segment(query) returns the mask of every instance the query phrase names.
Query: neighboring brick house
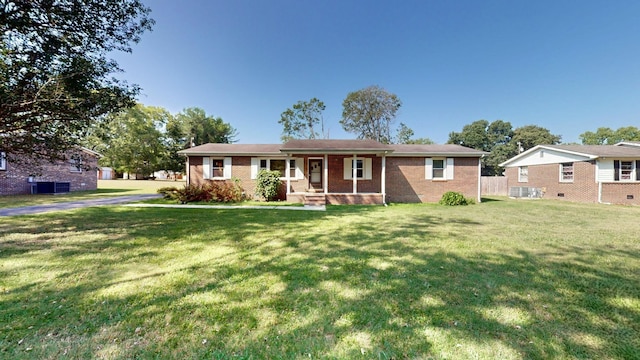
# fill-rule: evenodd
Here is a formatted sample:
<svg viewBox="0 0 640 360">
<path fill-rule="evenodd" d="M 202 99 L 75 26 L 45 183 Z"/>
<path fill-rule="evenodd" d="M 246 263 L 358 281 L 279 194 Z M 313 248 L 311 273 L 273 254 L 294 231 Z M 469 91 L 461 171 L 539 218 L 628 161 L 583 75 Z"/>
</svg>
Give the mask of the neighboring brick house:
<svg viewBox="0 0 640 360">
<path fill-rule="evenodd" d="M 7 158 L 6 153 L 0 153 L 0 195 L 11 195 L 28 194 L 32 193 L 32 187 L 39 182 L 51 182 L 64 184 L 65 191 L 67 182 L 69 184 L 68 191 L 93 190 L 97 190 L 97 161 L 100 155 L 97 153 L 87 149 L 81 148 L 77 152 L 69 153 L 68 156 L 69 160 L 52 163 L 46 162 L 35 164 L 25 161 L 17 162 Z"/>
<path fill-rule="evenodd" d="M 544 198 L 559 199 L 577 202 L 625 204 L 640 204 L 640 142 L 623 142 L 613 145 L 539 145 L 524 152 L 504 162 L 501 166 L 505 166 L 509 189 L 516 187 L 526 187 L 540 189 Z"/>
<path fill-rule="evenodd" d="M 387 145 L 371 140 L 293 140 L 283 144 L 244 145 L 240 144 L 205 144 L 178 152 L 187 157 L 187 183 L 200 184 L 213 180 L 238 179 L 248 195 L 254 195 L 256 176 L 260 168 L 281 171 L 287 200 L 293 202 L 309 202 L 309 199 L 321 197 L 321 203 L 340 204 L 350 203 L 359 204 L 382 204 L 388 202 L 437 202 L 447 190 L 461 192 L 466 196 L 480 201 L 480 158 L 487 153 L 457 145 Z"/>
</svg>

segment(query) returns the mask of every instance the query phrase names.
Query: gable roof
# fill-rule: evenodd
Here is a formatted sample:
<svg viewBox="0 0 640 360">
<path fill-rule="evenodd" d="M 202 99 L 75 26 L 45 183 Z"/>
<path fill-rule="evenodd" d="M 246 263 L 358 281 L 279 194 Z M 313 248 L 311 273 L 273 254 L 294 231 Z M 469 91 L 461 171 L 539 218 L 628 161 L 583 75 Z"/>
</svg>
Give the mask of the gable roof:
<svg viewBox="0 0 640 360">
<path fill-rule="evenodd" d="M 630 146 L 619 146 L 615 145 L 538 145 L 530 149 L 507 160 L 499 165 L 506 167 L 512 166 L 520 160 L 531 156 L 531 154 L 545 150 L 553 151 L 567 156 L 573 161 L 586 161 L 601 158 L 611 157 L 628 158 L 636 158 L 640 157 L 640 147 Z M 548 162 L 539 162 L 543 164 Z"/>
</svg>

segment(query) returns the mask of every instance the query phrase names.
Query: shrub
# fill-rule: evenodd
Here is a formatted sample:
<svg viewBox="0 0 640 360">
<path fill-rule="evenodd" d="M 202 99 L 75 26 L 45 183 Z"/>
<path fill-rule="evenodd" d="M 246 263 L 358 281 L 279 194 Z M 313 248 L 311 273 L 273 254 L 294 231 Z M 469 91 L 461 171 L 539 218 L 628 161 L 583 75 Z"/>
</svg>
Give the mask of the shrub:
<svg viewBox="0 0 640 360">
<path fill-rule="evenodd" d="M 278 192 L 281 185 L 280 172 L 276 171 L 271 171 L 263 169 L 259 171 L 257 175 L 256 194 L 261 197 L 268 201 L 274 201 L 278 196 Z"/>
<path fill-rule="evenodd" d="M 439 200 L 439 204 L 444 205 L 450 206 L 467 205 L 473 203 L 471 200 L 465 198 L 464 195 L 458 192 L 449 191 L 445 193 L 444 193 L 440 201 Z"/>
<path fill-rule="evenodd" d="M 198 202 L 235 202 L 242 201 L 244 196 L 243 190 L 237 178 L 232 181 L 215 181 L 209 182 L 203 185 L 187 185 L 179 189 L 175 187 L 166 187 L 158 189 L 157 192 L 163 194 L 164 199 L 170 199 L 175 200 L 181 203 Z"/>
<path fill-rule="evenodd" d="M 164 199 L 169 199 L 176 200 L 177 192 L 179 191 L 177 187 L 162 187 L 157 190 L 158 193 L 162 194 Z"/>
</svg>

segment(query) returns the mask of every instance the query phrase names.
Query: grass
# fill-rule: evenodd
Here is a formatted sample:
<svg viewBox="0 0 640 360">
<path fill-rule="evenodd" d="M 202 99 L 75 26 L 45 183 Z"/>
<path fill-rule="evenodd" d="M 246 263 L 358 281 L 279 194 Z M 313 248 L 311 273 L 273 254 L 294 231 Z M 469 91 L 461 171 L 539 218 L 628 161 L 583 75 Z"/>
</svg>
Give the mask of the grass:
<svg viewBox="0 0 640 360">
<path fill-rule="evenodd" d="M 170 181 L 156 180 L 152 181 L 140 180 L 98 180 L 98 189 L 94 191 L 80 191 L 53 195 L 51 194 L 19 195 L 11 196 L 0 196 L 0 208 L 4 208 L 24 206 L 28 206 L 87 199 L 92 199 L 98 197 L 104 197 L 143 194 L 155 194 L 157 189 L 162 187 L 173 186 L 180 187 L 184 185 L 184 181 Z"/>
<path fill-rule="evenodd" d="M 433 205 L 394 205 L 387 207 L 329 206 L 326 212 L 264 210 L 144 209 L 113 206 L 3 219 L 0 225 L 0 358 L 167 358 L 260 359 L 264 358 L 463 359 L 583 358 L 638 359 L 640 352 L 640 229 L 640 208 L 577 204 L 554 201 L 495 200 L 462 208 Z"/>
</svg>

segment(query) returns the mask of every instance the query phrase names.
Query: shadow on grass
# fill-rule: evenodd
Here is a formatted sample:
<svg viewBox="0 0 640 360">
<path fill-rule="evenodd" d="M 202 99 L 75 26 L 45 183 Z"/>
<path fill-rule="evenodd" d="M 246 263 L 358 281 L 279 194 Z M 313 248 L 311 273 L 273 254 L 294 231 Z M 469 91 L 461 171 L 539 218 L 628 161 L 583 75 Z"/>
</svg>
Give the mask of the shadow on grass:
<svg viewBox="0 0 640 360">
<path fill-rule="evenodd" d="M 93 208 L 58 216 L 22 217 L 0 227 L 0 261 L 20 256 L 41 257 L 43 261 L 17 261 L 0 269 L 0 280 L 29 273 L 46 274 L 16 287 L 3 285 L 0 312 L 4 336 L 0 340 L 0 352 L 12 357 L 49 357 L 64 354 L 71 357 L 205 357 L 264 358 L 327 357 L 356 358 L 474 357 L 472 351 L 481 357 L 542 358 L 567 357 L 590 358 L 632 358 L 640 353 L 639 314 L 632 302 L 640 296 L 636 277 L 614 267 L 597 268 L 590 259 L 605 255 L 621 263 L 635 255 L 613 249 L 551 246 L 549 252 L 519 251 L 508 253 L 480 253 L 464 256 L 447 245 L 464 246 L 482 224 L 468 219 L 445 219 L 455 225 L 456 242 L 446 242 L 436 230 L 445 221 L 433 211 L 404 212 L 401 223 L 388 216 L 382 207 L 330 207 L 328 212 L 291 212 L 248 210 L 193 210 Z"/>
</svg>

